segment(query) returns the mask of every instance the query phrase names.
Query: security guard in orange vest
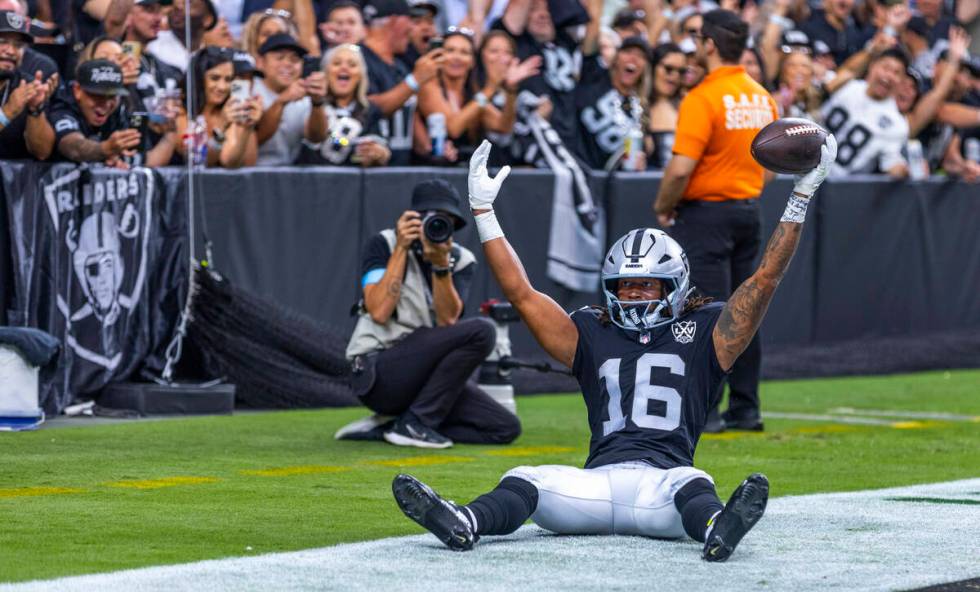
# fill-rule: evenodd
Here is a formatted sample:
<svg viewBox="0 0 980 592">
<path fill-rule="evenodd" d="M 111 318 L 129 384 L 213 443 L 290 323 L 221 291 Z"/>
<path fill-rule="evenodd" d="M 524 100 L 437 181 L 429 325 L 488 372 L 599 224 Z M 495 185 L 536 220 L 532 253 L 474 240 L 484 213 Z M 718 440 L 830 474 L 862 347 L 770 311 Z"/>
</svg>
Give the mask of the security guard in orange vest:
<svg viewBox="0 0 980 592">
<path fill-rule="evenodd" d="M 704 294 L 725 301 L 734 289 L 751 275 L 761 241 L 761 217 L 758 199 L 766 179 L 764 169 L 751 158 L 750 145 L 757 132 L 778 117 L 776 103 L 765 89 L 748 76 L 738 62 L 748 40 L 748 25 L 733 12 L 718 9 L 704 15 L 701 33 L 695 36 L 697 48 L 696 58 L 709 74 L 684 99 L 680 106 L 672 158 L 667 167 L 654 206 L 659 224 L 677 240 L 688 255 L 693 282 Z M 730 429 L 762 430 L 758 388 L 761 352 L 757 335 L 735 364 L 729 377 L 730 396 L 728 410 L 720 417 L 716 404 L 709 415 L 704 431 L 715 432 Z"/>
</svg>

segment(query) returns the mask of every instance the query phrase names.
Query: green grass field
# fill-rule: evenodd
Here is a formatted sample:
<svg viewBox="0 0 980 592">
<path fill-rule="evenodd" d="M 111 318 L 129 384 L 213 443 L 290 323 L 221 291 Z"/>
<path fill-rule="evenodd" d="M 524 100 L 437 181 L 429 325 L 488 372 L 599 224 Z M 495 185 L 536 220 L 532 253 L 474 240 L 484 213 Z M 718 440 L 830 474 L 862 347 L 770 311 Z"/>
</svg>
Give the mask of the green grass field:
<svg viewBox="0 0 980 592">
<path fill-rule="evenodd" d="M 301 549 L 420 532 L 396 510 L 388 484 L 397 471 L 411 472 L 461 503 L 493 486 L 501 473 L 518 464 L 583 464 L 589 442 L 584 407 L 578 395 L 523 397 L 517 401 L 526 433 L 509 447 L 461 446 L 435 452 L 332 440 L 336 428 L 366 413 L 361 409 L 276 412 L 40 430 L 32 433 L 0 434 L 0 583 L 225 557 Z M 723 499 L 751 470 L 768 474 L 774 496 L 918 484 L 980 476 L 980 371 L 955 371 L 884 377 L 767 382 L 761 390 L 765 412 L 820 414 L 839 408 L 956 414 L 969 417 L 938 419 L 895 416 L 876 425 L 857 425 L 831 421 L 767 418 L 765 434 L 726 434 L 704 438 L 698 449 L 697 465 L 714 476 Z"/>
</svg>

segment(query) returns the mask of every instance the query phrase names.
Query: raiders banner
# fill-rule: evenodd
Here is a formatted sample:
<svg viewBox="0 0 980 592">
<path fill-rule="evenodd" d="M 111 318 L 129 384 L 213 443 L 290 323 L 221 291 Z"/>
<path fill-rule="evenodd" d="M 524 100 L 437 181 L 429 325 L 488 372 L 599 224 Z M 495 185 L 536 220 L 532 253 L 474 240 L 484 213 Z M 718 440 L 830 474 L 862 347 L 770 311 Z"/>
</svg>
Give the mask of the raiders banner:
<svg viewBox="0 0 980 592">
<path fill-rule="evenodd" d="M 2 169 L 14 273 L 14 305 L 6 313 L 11 324 L 41 328 L 58 338 L 64 346 L 54 380 L 44 385 L 40 400 L 47 413 L 58 413 L 74 399 L 94 396 L 109 382 L 126 379 L 144 367 L 159 368 L 162 364 L 160 352 L 172 335 L 186 285 L 186 243 L 183 200 L 165 198 L 158 174 L 144 168 L 121 171 L 64 166 L 12 165 L 4 162 Z"/>
<path fill-rule="evenodd" d="M 523 91 L 518 97 L 518 115 L 512 138 L 506 138 L 515 162 L 531 164 L 538 168 L 550 169 L 555 176 L 552 219 L 550 233 L 547 274 L 550 279 L 572 290 L 588 293 L 596 291 L 599 282 L 605 239 L 605 215 L 600 203 L 594 199 L 586 170 L 566 147 L 556 131 L 536 111 L 541 99 L 528 91 Z"/>
</svg>

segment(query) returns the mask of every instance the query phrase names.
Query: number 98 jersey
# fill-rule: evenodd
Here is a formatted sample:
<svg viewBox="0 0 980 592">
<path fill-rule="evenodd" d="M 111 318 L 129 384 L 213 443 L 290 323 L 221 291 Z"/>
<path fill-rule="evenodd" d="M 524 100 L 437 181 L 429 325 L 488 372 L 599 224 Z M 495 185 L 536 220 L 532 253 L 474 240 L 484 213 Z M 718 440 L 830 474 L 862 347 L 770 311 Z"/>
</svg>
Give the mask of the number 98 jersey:
<svg viewBox="0 0 980 592">
<path fill-rule="evenodd" d="M 627 461 L 645 461 L 656 467 L 666 469 L 693 465 L 694 451 L 706 420 L 706 416 L 725 374 L 718 362 L 711 335 L 724 303 L 709 303 L 683 316 L 674 322 L 650 330 L 648 342 L 643 344 L 638 333 L 624 330 L 603 319 L 603 310 L 587 307 L 576 311 L 570 316 L 578 329 L 579 337 L 572 370 L 581 387 L 587 408 L 591 433 L 590 452 L 585 469 Z"/>
</svg>

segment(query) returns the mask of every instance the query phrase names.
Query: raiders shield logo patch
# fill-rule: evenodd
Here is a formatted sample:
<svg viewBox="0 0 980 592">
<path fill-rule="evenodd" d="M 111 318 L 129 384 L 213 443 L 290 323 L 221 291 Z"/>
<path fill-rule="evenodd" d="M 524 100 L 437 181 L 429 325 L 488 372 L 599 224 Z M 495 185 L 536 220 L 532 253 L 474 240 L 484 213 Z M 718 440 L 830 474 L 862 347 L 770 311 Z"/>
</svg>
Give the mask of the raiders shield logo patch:
<svg viewBox="0 0 980 592">
<path fill-rule="evenodd" d="M 696 330 L 696 322 L 692 320 L 693 321 L 678 321 L 671 325 L 673 335 L 676 342 L 684 344 L 692 343 L 693 342 Z"/>
<path fill-rule="evenodd" d="M 72 279 L 57 293 L 57 307 L 65 319 L 67 345 L 78 357 L 112 371 L 122 362 L 125 331 L 131 315 L 138 304 L 146 281 L 150 226 L 153 214 L 154 178 L 148 169 L 135 169 L 126 176 L 114 176 L 83 184 L 79 200 L 70 188 L 80 182 L 78 169 L 57 177 L 43 188 L 53 227 L 64 247 L 64 256 L 60 257 L 58 272 Z"/>
<path fill-rule="evenodd" d="M 7 24 L 12 28 L 19 31 L 24 29 L 25 19 L 20 15 L 12 12 L 8 12 L 6 16 Z"/>
</svg>

